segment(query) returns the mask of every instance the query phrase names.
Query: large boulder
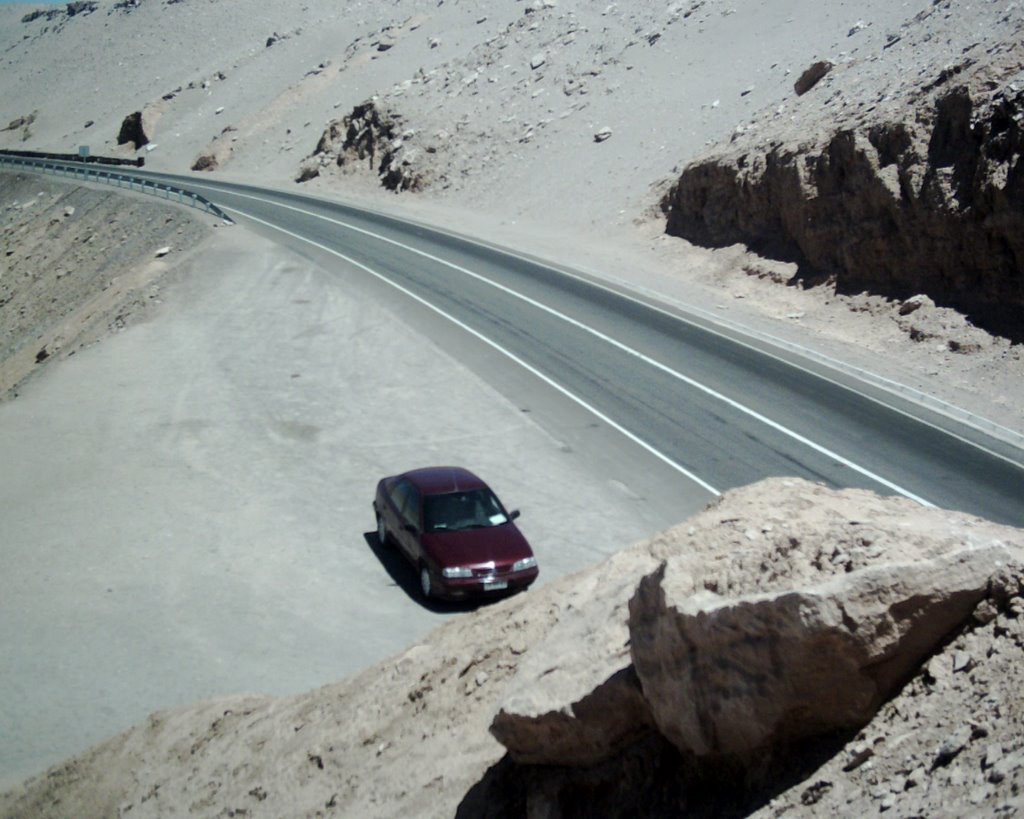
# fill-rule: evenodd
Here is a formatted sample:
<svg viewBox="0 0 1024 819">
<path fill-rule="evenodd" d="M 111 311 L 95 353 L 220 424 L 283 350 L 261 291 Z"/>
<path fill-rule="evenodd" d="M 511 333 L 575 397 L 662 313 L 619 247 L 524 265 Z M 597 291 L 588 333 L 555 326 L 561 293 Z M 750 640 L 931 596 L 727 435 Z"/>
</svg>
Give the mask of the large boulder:
<svg viewBox="0 0 1024 819">
<path fill-rule="evenodd" d="M 609 560 L 564 588 L 557 624 L 521 663 L 490 728 L 516 763 L 588 767 L 614 758 L 626 747 L 656 730 L 686 755 L 711 758 L 748 756 L 805 737 L 861 726 L 971 614 L 1005 566 L 1024 565 L 1024 533 L 975 518 L 861 490 L 837 491 L 799 479 L 773 479 L 727 493 L 691 520 Z"/>
<path fill-rule="evenodd" d="M 995 546 L 918 563 L 895 564 L 862 570 L 809 589 L 729 599 L 707 592 L 681 598 L 673 593 L 673 579 L 661 571 L 643 580 L 630 608 L 636 670 L 660 731 L 681 750 L 700 756 L 747 754 L 802 738 L 865 725 L 875 712 L 969 614 L 985 595 L 993 568 L 1011 557 L 1005 546 Z"/>
<path fill-rule="evenodd" d="M 141 110 L 133 112 L 124 117 L 117 138 L 117 145 L 130 145 L 134 150 L 138 150 L 151 143 L 158 122 L 162 114 L 163 104 L 156 105 L 147 105 Z"/>
<path fill-rule="evenodd" d="M 804 737 L 861 726 L 971 614 L 976 605 L 990 592 L 990 581 L 1006 565 L 1024 565 L 1023 533 L 966 516 L 857 491 L 836 492 L 803 482 L 787 481 L 787 498 L 774 490 L 778 519 L 750 526 L 770 510 L 754 508 L 758 501 L 751 489 L 738 490 L 700 517 L 741 519 L 747 527 L 731 548 L 709 562 L 696 563 L 700 548 L 679 553 L 642 581 L 630 603 L 630 635 L 634 666 L 658 729 L 681 751 L 699 756 L 748 755 Z M 700 536 L 699 517 L 690 537 Z"/>
<path fill-rule="evenodd" d="M 592 571 L 580 574 L 560 603 L 559 621 L 536 647 L 524 658 L 491 725 L 491 732 L 519 763 L 558 765 L 597 764 L 633 742 L 649 730 L 653 722 L 633 669 L 629 651 L 628 600 L 641 577 L 657 568 L 658 562 L 643 549 L 619 553 Z"/>
</svg>

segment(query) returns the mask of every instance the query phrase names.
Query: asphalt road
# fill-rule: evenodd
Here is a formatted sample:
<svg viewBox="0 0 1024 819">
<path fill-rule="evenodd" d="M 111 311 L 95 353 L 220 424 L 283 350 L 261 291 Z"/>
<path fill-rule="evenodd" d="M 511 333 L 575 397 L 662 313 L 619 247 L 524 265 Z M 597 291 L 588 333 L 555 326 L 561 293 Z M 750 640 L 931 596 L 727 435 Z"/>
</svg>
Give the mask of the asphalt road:
<svg viewBox="0 0 1024 819">
<path fill-rule="evenodd" d="M 221 183 L 209 185 L 190 180 L 192 186 L 239 218 L 248 218 L 298 249 L 305 245 L 353 262 L 368 274 L 389 282 L 406 299 L 464 331 L 455 347 L 483 342 L 572 400 L 704 490 L 718 492 L 774 475 L 795 475 L 837 487 L 859 487 L 971 513 L 1002 523 L 1024 526 L 1024 455 L 1018 450 L 979 431 L 837 371 L 725 334 L 720 328 L 616 290 L 586 277 L 467 239 L 373 213 L 297 195 Z"/>
</svg>

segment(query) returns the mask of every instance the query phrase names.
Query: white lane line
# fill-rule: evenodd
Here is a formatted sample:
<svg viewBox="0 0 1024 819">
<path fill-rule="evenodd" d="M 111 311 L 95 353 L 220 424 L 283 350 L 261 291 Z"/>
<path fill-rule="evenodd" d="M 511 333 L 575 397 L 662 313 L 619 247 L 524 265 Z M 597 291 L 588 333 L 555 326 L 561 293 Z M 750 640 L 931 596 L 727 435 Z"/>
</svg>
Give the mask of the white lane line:
<svg viewBox="0 0 1024 819">
<path fill-rule="evenodd" d="M 722 493 L 689 470 L 652 446 L 584 400 L 505 348 L 455 317 L 382 274 L 334 249 L 259 218 L 237 208 L 224 208 L 243 215 L 252 220 L 331 254 L 366 272 L 418 302 L 493 348 L 577 404 L 710 493 L 717 496 Z"/>
<path fill-rule="evenodd" d="M 899 485 L 786 427 L 754 410 L 581 322 L 508 287 L 452 262 L 401 242 L 354 225 L 298 207 L 268 200 L 252 195 L 235 193 L 234 195 L 262 202 L 325 221 L 389 244 L 457 271 L 495 288 L 569 324 L 642 361 L 744 414 L 758 422 L 877 483 L 926 507 L 935 505 Z M 509 351 L 501 351 L 535 373 L 533 368 L 518 359 Z M 586 405 L 582 400 L 571 396 L 596 414 L 597 410 Z M 499 349 L 490 340 L 471 330 L 476 335 Z M 438 309 L 410 293 L 420 301 L 441 313 Z M 457 319 L 442 313 L 451 320 L 463 326 Z M 658 452 L 660 458 L 675 464 L 665 456 Z M 703 486 L 709 486 L 687 472 Z M 364 267 L 343 256 L 358 267 Z M 643 445 L 651 451 L 656 451 L 648 445 Z M 409 292 L 395 284 L 402 292 Z"/>
</svg>

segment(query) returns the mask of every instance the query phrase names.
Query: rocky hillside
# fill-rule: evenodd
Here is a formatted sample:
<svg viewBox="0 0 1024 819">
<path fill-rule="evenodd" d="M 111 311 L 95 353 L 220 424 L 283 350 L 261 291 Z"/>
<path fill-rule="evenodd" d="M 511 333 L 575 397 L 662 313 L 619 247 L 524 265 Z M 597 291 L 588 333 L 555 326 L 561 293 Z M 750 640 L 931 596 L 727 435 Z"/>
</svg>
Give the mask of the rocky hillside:
<svg viewBox="0 0 1024 819">
<path fill-rule="evenodd" d="M 147 197 L 127 198 L 111 188 L 92 189 L 30 174 L 0 172 L 0 246 L 3 250 L 4 269 L 0 276 L 0 401 L 16 395 L 18 387 L 48 364 L 75 354 L 79 349 L 119 330 L 145 314 L 147 307 L 160 301 L 161 279 L 170 261 L 179 261 L 184 253 L 196 247 L 209 229 L 200 216 Z"/>
<path fill-rule="evenodd" d="M 1024 341 L 1024 28 L 1024 14 L 1017 7 L 986 4 L 987 25 L 959 30 L 949 26 L 961 10 L 958 3 L 936 2 L 900 30 L 894 30 L 880 54 L 817 64 L 817 73 L 798 78 L 796 93 L 807 97 L 768 120 L 739 127 L 732 143 L 688 165 L 662 201 L 669 233 L 714 246 L 742 242 L 766 254 L 799 263 L 792 284 L 832 277 L 839 291 L 850 294 L 866 291 L 901 300 L 919 294 L 966 314 L 977 325 L 1018 342 Z M 952 39 L 957 61 L 945 64 L 910 62 L 911 54 L 926 53 L 925 44 L 937 38 Z M 887 70 L 895 78 L 892 87 L 877 97 L 871 78 Z"/>
<path fill-rule="evenodd" d="M 1024 809 L 1024 703 L 1024 533 L 968 517 L 856 491 L 835 492 L 803 481 L 775 479 L 730 493 L 691 520 L 583 572 L 452 621 L 404 653 L 352 677 L 292 699 L 239 696 L 162 714 L 0 797 L 0 815 L 7 817 L 124 816 L 600 816 L 859 815 L 1002 816 Z"/>
</svg>

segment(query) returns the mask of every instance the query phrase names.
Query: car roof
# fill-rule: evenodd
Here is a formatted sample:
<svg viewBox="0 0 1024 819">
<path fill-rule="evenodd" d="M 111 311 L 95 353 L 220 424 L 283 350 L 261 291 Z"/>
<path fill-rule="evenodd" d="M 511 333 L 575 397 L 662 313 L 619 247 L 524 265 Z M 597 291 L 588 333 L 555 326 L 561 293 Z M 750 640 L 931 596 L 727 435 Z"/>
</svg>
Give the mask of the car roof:
<svg viewBox="0 0 1024 819">
<path fill-rule="evenodd" d="M 488 488 L 485 482 L 467 469 L 460 467 L 445 466 L 423 468 L 414 470 L 404 473 L 401 477 L 409 480 L 418 490 L 423 495 L 430 495 L 477 489 L 483 489 Z"/>
</svg>

